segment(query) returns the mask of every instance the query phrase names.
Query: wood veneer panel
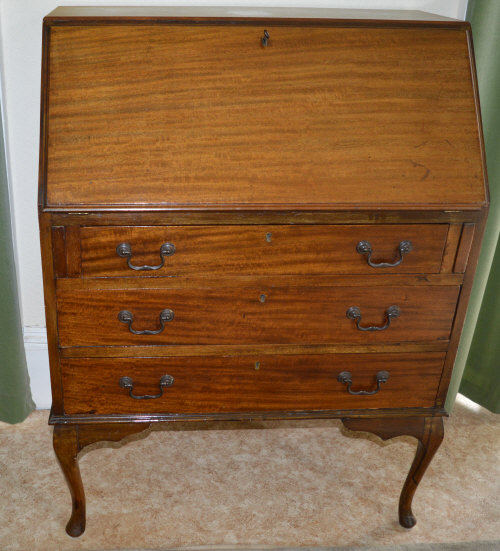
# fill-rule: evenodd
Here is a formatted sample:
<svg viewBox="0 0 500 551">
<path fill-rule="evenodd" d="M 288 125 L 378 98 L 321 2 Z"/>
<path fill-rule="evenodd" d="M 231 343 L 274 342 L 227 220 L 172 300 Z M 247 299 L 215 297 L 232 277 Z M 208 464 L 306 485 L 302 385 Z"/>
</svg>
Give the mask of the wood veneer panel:
<svg viewBox="0 0 500 551">
<path fill-rule="evenodd" d="M 422 28 L 267 27 L 271 37 L 270 47 L 261 48 L 262 25 L 257 22 L 255 26 L 217 25 L 202 27 L 198 25 L 160 25 L 52 26 L 50 33 L 47 179 L 47 205 L 168 205 L 293 207 L 301 210 L 313 206 L 390 206 L 483 205 L 485 198 L 479 138 L 465 31 Z"/>
<path fill-rule="evenodd" d="M 298 8 L 260 7 L 202 6 L 101 6 L 97 7 L 87 6 L 60 6 L 47 15 L 45 19 L 57 22 L 82 22 L 91 20 L 105 24 L 116 23 L 117 19 L 122 18 L 128 22 L 140 23 L 145 22 L 160 22 L 164 20 L 171 21 L 180 18 L 180 24 L 184 21 L 203 21 L 207 18 L 217 19 L 228 18 L 232 21 L 246 21 L 256 18 L 282 18 L 281 24 L 286 24 L 293 17 L 292 23 L 301 22 L 310 19 L 338 19 L 337 23 L 341 25 L 350 24 L 355 25 L 372 24 L 375 19 L 379 25 L 404 23 L 410 21 L 416 24 L 428 25 L 443 22 L 449 23 L 454 27 L 463 27 L 467 23 L 428 12 L 409 10 L 370 10 L 327 8 Z"/>
<path fill-rule="evenodd" d="M 67 276 L 66 254 L 65 239 L 65 228 L 60 226 L 52 227 L 52 241 L 54 268 L 54 277 L 63 278 Z"/>
<path fill-rule="evenodd" d="M 133 414 L 107 414 L 99 415 L 89 414 L 69 415 L 52 413 L 49 417 L 49 425 L 63 424 L 69 426 L 73 425 L 99 426 L 109 423 L 150 423 L 190 421 L 204 424 L 208 421 L 235 421 L 319 419 L 368 418 L 408 419 L 409 416 L 423 417 L 434 416 L 447 416 L 446 411 L 441 407 L 434 406 L 430 408 L 390 408 L 368 409 L 332 410 L 315 410 L 260 412 L 199 413 L 187 414 L 165 413 Z M 193 425 L 194 430 L 197 425 Z"/>
<path fill-rule="evenodd" d="M 260 226 L 199 226 L 83 228 L 81 233 L 82 261 L 82 275 L 88 277 L 134 277 L 208 274 L 212 275 L 249 274 L 259 275 L 288 274 L 340 274 L 435 273 L 439 272 L 447 231 L 447 225 L 405 225 L 303 226 L 264 225 Z M 414 249 L 405 255 L 401 264 L 393 268 L 373 268 L 368 265 L 366 256 L 358 253 L 355 248 L 360 241 L 369 241 L 373 249 L 372 261 L 393 263 L 400 258 L 398 247 L 403 240 L 410 240 Z M 172 243 L 176 250 L 172 256 L 166 257 L 163 268 L 150 271 L 136 271 L 127 266 L 127 259 L 118 256 L 116 248 L 119 243 L 128 243 L 132 251 L 131 263 L 135 266 L 160 265 L 160 247 L 167 242 Z"/>
<path fill-rule="evenodd" d="M 363 408 L 432 407 L 445 353 L 426 353 L 422 354 L 364 354 L 246 357 L 205 357 L 201 363 L 199 357 L 148 359 L 123 359 L 119 361 L 103 359 L 74 359 L 61 361 L 63 377 L 65 412 L 69 414 L 103 414 L 171 412 L 182 413 L 206 413 L 284 410 L 311 410 Z M 383 369 L 389 371 L 390 377 L 378 394 L 371 396 L 354 396 L 347 393 L 345 385 L 336 380 L 337 375 L 346 369 L 352 373 L 354 390 L 372 390 L 376 387 L 375 374 Z M 174 377 L 174 384 L 166 389 L 162 398 L 150 400 L 137 400 L 130 398 L 127 391 L 119 387 L 118 382 L 121 377 L 128 376 L 134 380 L 134 394 L 158 394 L 160 377 L 168 373 Z"/>
<path fill-rule="evenodd" d="M 398 211 L 392 210 L 337 210 L 285 211 L 275 210 L 271 211 L 254 209 L 250 210 L 241 209 L 228 210 L 202 209 L 202 207 L 193 210 L 165 207 L 143 206 L 125 211 L 117 207 L 101 208 L 86 212 L 65 212 L 66 207 L 42 208 L 43 212 L 51 213 L 54 224 L 67 226 L 84 224 L 88 226 L 120 226 L 135 225 L 139 226 L 192 225 L 230 225 L 293 224 L 394 224 L 450 223 L 477 222 L 480 217 L 480 211 L 471 210 L 457 211 L 436 210 L 418 211 L 406 209 Z"/>
<path fill-rule="evenodd" d="M 487 220 L 488 209 L 484 209 L 481 214 L 481 218 L 469 233 L 469 237 L 474 236 L 473 241 L 468 255 L 467 262 L 466 271 L 462 287 L 451 334 L 449 348 L 445 361 L 442 378 L 440 382 L 436 403 L 438 406 L 442 406 L 445 401 L 451 377 L 465 319 L 469 300 L 472 289 L 474 277 L 478 263 L 481 246 Z"/>
<path fill-rule="evenodd" d="M 360 275 L 354 278 L 350 275 L 281 275 L 273 276 L 271 281 L 267 276 L 213 276 L 209 275 L 182 277 L 158 277 L 135 279 L 137 278 L 98 278 L 58 279 L 56 283 L 57 289 L 61 291 L 108 290 L 137 290 L 139 284 L 142 289 L 177 289 L 241 287 L 246 285 L 261 286 L 265 288 L 271 285 L 275 287 L 303 286 L 308 287 L 363 287 L 367 288 L 385 286 L 453 286 L 460 285 L 464 278 L 463 274 L 398 274 L 369 276 L 365 275 Z"/>
<path fill-rule="evenodd" d="M 72 226 L 66 228 L 66 255 L 67 273 L 68 277 L 79 277 L 81 272 L 81 251 L 80 226 Z"/>
<path fill-rule="evenodd" d="M 277 287 L 272 285 L 265 286 L 235 286 L 226 288 L 184 289 L 139 289 L 123 291 L 58 291 L 60 346 L 187 344 L 271 344 L 374 343 L 431 341 L 448 339 L 460 287 L 429 286 L 423 287 L 378 287 L 370 291 L 360 287 Z M 384 331 L 366 332 L 357 330 L 352 320 L 347 319 L 346 312 L 350 306 L 360 306 L 363 325 L 383 325 L 385 321 L 385 310 L 392 305 L 400 306 L 401 316 L 393 321 L 390 328 Z M 174 311 L 176 317 L 166 324 L 164 331 L 156 335 L 134 335 L 117 317 L 121 310 L 130 311 L 134 317 L 133 330 L 156 330 L 160 328 L 159 316 L 161 311 L 168 308 Z"/>
<path fill-rule="evenodd" d="M 40 240 L 42 255 L 42 267 L 44 299 L 47 332 L 52 400 L 52 413 L 56 415 L 62 414 L 63 410 L 61 376 L 59 366 L 58 333 L 57 318 L 58 318 L 55 282 L 55 273 L 56 263 L 53 256 L 53 239 L 54 235 L 49 214 L 42 214 L 39 218 Z M 60 246 L 56 249 L 60 252 Z"/>
<path fill-rule="evenodd" d="M 205 356 L 216 355 L 220 356 L 237 355 L 242 356 L 247 355 L 292 354 L 299 355 L 312 354 L 387 353 L 406 353 L 445 352 L 448 347 L 448 341 L 444 340 L 427 343 L 355 344 L 294 345 L 290 344 L 284 344 L 221 345 L 194 345 L 126 346 L 122 347 L 110 346 L 60 348 L 61 358 L 122 358 L 133 357 L 137 358 L 183 356 Z"/>
<path fill-rule="evenodd" d="M 459 273 L 463 273 L 466 269 L 475 231 L 475 224 L 464 224 L 461 236 L 453 271 Z"/>
<path fill-rule="evenodd" d="M 441 269 L 441 273 L 449 273 L 453 272 L 453 268 L 455 261 L 456 256 L 462 230 L 462 224 L 450 224 L 446 240 L 446 244 L 444 249 Z"/>
</svg>

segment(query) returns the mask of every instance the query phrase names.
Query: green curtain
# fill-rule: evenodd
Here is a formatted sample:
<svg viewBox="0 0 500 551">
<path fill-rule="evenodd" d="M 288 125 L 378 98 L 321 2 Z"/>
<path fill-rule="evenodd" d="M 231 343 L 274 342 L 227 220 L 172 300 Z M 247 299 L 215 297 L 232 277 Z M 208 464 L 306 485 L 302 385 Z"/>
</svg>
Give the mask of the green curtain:
<svg viewBox="0 0 500 551">
<path fill-rule="evenodd" d="M 454 375 L 451 383 L 446 405 L 448 412 L 452 407 L 458 390 L 469 398 L 495 412 L 500 412 L 500 249 L 499 240 L 500 218 L 500 0 L 468 0 L 467 19 L 471 24 L 473 35 L 489 182 L 491 197 L 490 211 L 484 238 L 483 245 L 464 329 L 456 360 Z"/>
<path fill-rule="evenodd" d="M 0 118 L 0 260 L 0 408 L 0 420 L 11 423 L 16 423 L 24 420 L 35 407 L 31 397 L 22 333 L 14 258 L 7 178 L 5 158 L 5 148 L 2 123 Z"/>
</svg>

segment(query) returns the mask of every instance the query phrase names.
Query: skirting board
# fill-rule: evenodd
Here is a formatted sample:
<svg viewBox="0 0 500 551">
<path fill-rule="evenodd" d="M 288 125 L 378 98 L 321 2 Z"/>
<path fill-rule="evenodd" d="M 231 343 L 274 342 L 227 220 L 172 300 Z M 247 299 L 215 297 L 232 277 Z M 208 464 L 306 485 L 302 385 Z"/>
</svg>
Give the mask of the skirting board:
<svg viewBox="0 0 500 551">
<path fill-rule="evenodd" d="M 46 329 L 38 327 L 25 327 L 23 331 L 24 345 L 32 395 L 32 397 L 36 405 L 37 409 L 50 409 L 51 405 L 51 393 L 50 376 L 47 339 Z"/>
</svg>

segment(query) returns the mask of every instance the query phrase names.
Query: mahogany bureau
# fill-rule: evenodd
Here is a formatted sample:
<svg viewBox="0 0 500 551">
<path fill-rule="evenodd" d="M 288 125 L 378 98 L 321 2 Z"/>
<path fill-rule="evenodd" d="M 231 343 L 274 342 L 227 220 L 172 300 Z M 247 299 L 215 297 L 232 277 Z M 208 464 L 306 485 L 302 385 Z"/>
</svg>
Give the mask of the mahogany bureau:
<svg viewBox="0 0 500 551">
<path fill-rule="evenodd" d="M 487 211 L 488 199 L 477 90 L 469 24 L 416 12 L 346 12 L 333 10 L 256 10 L 220 8 L 59 8 L 44 19 L 39 206 L 53 401 L 54 448 L 72 494 L 73 510 L 66 531 L 76 537 L 85 530 L 85 499 L 76 456 L 85 446 L 100 440 L 117 441 L 156 422 L 258 419 L 340 418 L 349 429 L 374 433 L 385 439 L 404 434 L 418 438 L 418 449 L 401 494 L 399 522 L 408 529 L 416 523 L 410 507 L 417 486 L 443 437 L 444 403 L 462 328 Z"/>
</svg>

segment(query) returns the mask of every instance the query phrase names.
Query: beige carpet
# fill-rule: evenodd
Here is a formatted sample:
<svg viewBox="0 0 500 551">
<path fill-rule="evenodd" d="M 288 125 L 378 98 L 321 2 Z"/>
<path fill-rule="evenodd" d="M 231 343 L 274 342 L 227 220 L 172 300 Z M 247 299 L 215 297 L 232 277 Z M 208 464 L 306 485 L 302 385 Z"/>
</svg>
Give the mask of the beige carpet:
<svg viewBox="0 0 500 551">
<path fill-rule="evenodd" d="M 12 426 L 0 423 L 0 551 L 47 551 L 144 549 L 164 549 L 194 546 L 231 549 L 240 548 L 364 546 L 369 549 L 379 545 L 429 543 L 461 542 L 500 540 L 500 418 L 460 398 L 452 417 L 445 422 L 446 437 L 417 492 L 413 505 L 418 525 L 408 532 L 397 524 L 397 507 L 399 492 L 415 450 L 415 440 L 403 437 L 382 444 L 377 438 L 341 431 L 339 421 L 266 422 L 246 425 L 254 430 L 241 430 L 241 424 L 213 423 L 201 431 L 187 430 L 190 426 L 176 425 L 174 430 L 154 431 L 146 438 L 132 437 L 126 446 L 112 445 L 84 453 L 80 463 L 87 496 L 87 530 L 80 539 L 70 539 L 63 530 L 70 512 L 70 496 L 51 448 L 51 429 L 46 425 L 47 411 L 34 412 L 22 425 Z"/>
</svg>

